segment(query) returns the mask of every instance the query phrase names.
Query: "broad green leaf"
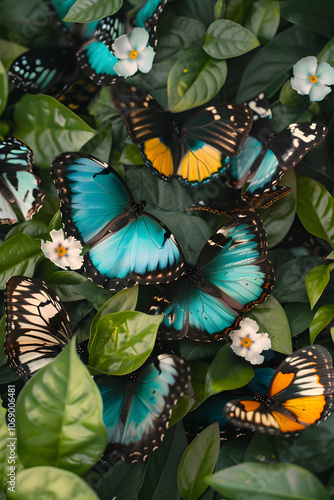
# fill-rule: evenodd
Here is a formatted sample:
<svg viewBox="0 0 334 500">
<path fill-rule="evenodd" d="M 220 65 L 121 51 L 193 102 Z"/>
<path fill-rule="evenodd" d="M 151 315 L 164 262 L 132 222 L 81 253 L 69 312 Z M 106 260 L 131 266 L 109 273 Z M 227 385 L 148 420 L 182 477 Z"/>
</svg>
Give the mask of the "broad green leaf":
<svg viewBox="0 0 334 500">
<path fill-rule="evenodd" d="M 88 370 L 79 359 L 76 352 L 75 339 L 72 339 L 69 344 L 53 361 L 42 368 L 32 377 L 19 394 L 16 413 L 18 454 L 24 466 L 29 468 L 41 465 L 50 465 L 71 471 L 80 475 L 90 469 L 99 459 L 106 446 L 107 438 L 105 427 L 102 418 L 102 401 L 100 393 Z"/>
<path fill-rule="evenodd" d="M 201 22 L 207 27 L 210 23 L 214 21 L 214 3 L 212 2 L 208 4 L 202 0 L 182 0 L 182 2 L 177 3 L 177 14 L 183 16 L 189 17 L 191 21 L 195 19 Z"/>
<path fill-rule="evenodd" d="M 69 22 L 86 23 L 96 21 L 111 15 L 117 12 L 122 6 L 124 0 L 77 0 L 69 10 L 66 15 L 64 19 L 65 22 Z"/>
<path fill-rule="evenodd" d="M 178 59 L 184 50 L 188 49 L 197 45 L 201 45 L 203 37 L 205 33 L 205 28 L 202 22 L 193 19 L 189 23 L 189 17 L 177 16 L 168 21 L 164 22 L 161 27 L 159 25 L 159 49 L 156 56 L 155 61 L 172 60 Z"/>
<path fill-rule="evenodd" d="M 260 92 L 264 92 L 268 98 L 275 94 L 289 77 L 289 72 L 294 64 L 303 57 L 317 54 L 324 44 L 323 37 L 314 33 L 305 30 L 297 26 L 293 26 L 282 31 L 270 42 L 253 56 L 246 68 L 241 79 L 236 99 L 237 102 L 247 101 L 257 96 Z"/>
<path fill-rule="evenodd" d="M 188 363 L 191 369 L 191 387 L 193 391 L 194 395 L 194 399 L 192 407 L 193 410 L 199 406 L 205 399 L 205 395 L 204 395 L 206 376 L 210 365 L 204 361 L 199 360 Z"/>
<path fill-rule="evenodd" d="M 244 458 L 244 462 L 260 462 L 273 463 L 277 462 L 277 457 L 275 443 L 275 438 L 273 435 L 255 432 L 245 452 Z"/>
<path fill-rule="evenodd" d="M 95 131 L 89 126 L 75 113 L 50 96 L 44 95 L 33 95 L 27 94 L 21 98 L 16 106 L 14 112 L 15 127 L 14 134 L 25 142 L 33 149 L 34 153 L 35 163 L 40 167 L 49 168 L 52 158 L 65 151 L 73 151 L 78 150 L 89 140 L 95 135 Z"/>
<path fill-rule="evenodd" d="M 115 313 L 125 311 L 133 311 L 136 309 L 138 298 L 138 294 L 139 286 L 133 286 L 133 287 L 123 290 L 117 293 L 112 297 L 104 303 L 95 316 L 93 321 L 91 324 L 91 339 L 94 338 L 96 331 L 96 326 L 99 320 L 106 315 L 111 313 Z M 90 340 L 89 347 L 91 346 L 92 340 Z"/>
<path fill-rule="evenodd" d="M 7 103 L 8 91 L 8 82 L 7 73 L 0 59 L 0 117 L 3 112 L 5 108 Z"/>
<path fill-rule="evenodd" d="M 207 483 L 222 495 L 227 497 L 231 500 L 237 500 L 246 495 L 247 500 L 269 500 L 297 499 L 308 500 L 329 500 L 329 496 L 324 486 L 313 474 L 299 466 L 283 463 L 274 465 L 270 464 L 246 462 L 220 471 L 207 478 Z"/>
<path fill-rule="evenodd" d="M 125 165 L 141 165 L 143 164 L 143 160 L 141 156 L 137 145 L 135 144 L 130 144 L 132 145 L 127 145 L 124 149 L 120 157 L 120 162 Z"/>
<path fill-rule="evenodd" d="M 241 25 L 229 20 L 221 19 L 212 23 L 207 30 L 204 39 L 203 48 L 206 53 L 210 56 L 217 59 L 225 59 L 239 56 L 253 49 L 259 45 L 259 42 L 255 36 Z"/>
<path fill-rule="evenodd" d="M 330 277 L 330 271 L 328 265 L 321 265 L 314 268 L 309 271 L 305 278 L 305 283 L 308 296 L 310 301 L 311 309 L 315 306 L 325 289 L 329 281 Z"/>
<path fill-rule="evenodd" d="M 308 96 L 299 95 L 296 90 L 293 89 L 291 85 L 290 79 L 285 82 L 280 92 L 279 99 L 283 106 L 299 108 L 308 107 L 309 103 Z"/>
<path fill-rule="evenodd" d="M 249 363 L 234 354 L 230 348 L 229 343 L 220 349 L 210 365 L 206 375 L 204 392 L 205 398 L 213 395 L 225 390 L 230 390 L 242 387 L 248 383 L 254 377 L 254 372 Z"/>
<path fill-rule="evenodd" d="M 287 20 L 297 25 L 299 25 L 309 30 L 314 31 L 328 37 L 334 36 L 334 5 L 332 0 L 322 0 L 320 4 L 317 0 L 285 0 L 280 2 L 281 12 L 282 16 Z"/>
<path fill-rule="evenodd" d="M 80 152 L 94 156 L 108 163 L 110 158 L 110 155 L 112 147 L 112 132 L 111 123 L 107 122 L 104 126 L 97 131 L 96 135 L 81 148 Z"/>
<path fill-rule="evenodd" d="M 17 473 L 15 491 L 6 490 L 8 500 L 44 500 L 48 499 L 57 500 L 100 500 L 94 491 L 84 480 L 73 473 L 68 471 L 49 466 L 38 466 Z"/>
<path fill-rule="evenodd" d="M 221 347 L 220 342 L 211 342 L 201 343 L 191 340 L 185 337 L 180 340 L 180 353 L 183 358 L 188 361 L 193 361 L 210 358 L 214 357 L 217 353 Z"/>
<path fill-rule="evenodd" d="M 220 19 L 222 17 L 224 10 L 224 8 L 225 0 L 216 0 L 215 6 L 214 9 L 214 16 L 216 20 Z"/>
<path fill-rule="evenodd" d="M 89 344 L 89 364 L 93 367 L 103 372 L 115 375 L 123 375 L 131 372 L 139 368 L 146 360 L 152 351 L 155 343 L 158 328 L 163 318 L 162 315 L 151 316 L 140 312 L 130 311 L 121 312 L 108 314 L 100 318 L 96 325 L 96 331 Z"/>
<path fill-rule="evenodd" d="M 43 200 L 43 204 L 41 208 L 38 213 L 34 215 L 33 220 L 34 222 L 38 221 L 42 221 L 44 224 L 49 225 L 51 220 L 59 209 L 60 203 L 59 196 L 51 195 L 46 195 Z"/>
<path fill-rule="evenodd" d="M 234 465 L 244 462 L 244 456 L 249 443 L 249 439 L 248 436 L 241 436 L 237 439 L 233 439 L 225 441 L 222 443 L 219 455 L 217 462 L 216 470 L 225 469 Z"/>
<path fill-rule="evenodd" d="M 291 334 L 289 324 L 284 310 L 277 300 L 271 295 L 263 302 L 254 307 L 250 312 L 246 313 L 244 317 L 248 317 L 256 321 L 259 326 L 259 333 L 267 332 L 272 343 L 272 349 L 278 352 L 286 354 L 290 354 L 292 350 Z"/>
<path fill-rule="evenodd" d="M 262 45 L 273 39 L 279 26 L 280 18 L 280 11 L 279 2 L 274 0 L 259 0 L 254 2 L 249 16 L 244 27 L 251 31 L 257 38 Z"/>
<path fill-rule="evenodd" d="M 208 474 L 212 474 L 218 457 L 220 445 L 220 441 L 219 424 L 215 422 L 201 432 L 191 443 L 183 454 L 178 471 L 177 480 L 178 486 L 183 500 L 197 500 L 204 492 L 208 488 L 204 479 Z"/>
<path fill-rule="evenodd" d="M 199 106 L 207 102 L 217 94 L 223 85 L 225 81 L 227 73 L 227 66 L 224 60 L 221 61 L 214 59 L 207 55 L 201 47 L 195 47 L 187 50 L 174 64 L 169 74 L 167 86 L 168 98 L 168 107 L 171 112 L 179 112 Z"/>
<path fill-rule="evenodd" d="M 290 302 L 285 305 L 284 309 L 288 319 L 290 326 L 291 334 L 291 338 L 303 332 L 308 329 L 311 322 L 314 316 L 314 311 L 312 311 L 308 303 Z"/>
<path fill-rule="evenodd" d="M 306 230 L 312 234 L 327 241 L 334 247 L 334 198 L 322 184 L 310 178 L 297 175 L 297 213 Z"/>
<path fill-rule="evenodd" d="M 8 70 L 12 62 L 19 56 L 28 50 L 27 48 L 23 46 L 8 40 L 0 39 L 0 59 L 2 63 L 6 70 Z"/>
<path fill-rule="evenodd" d="M 152 454 L 148 462 L 144 480 L 138 495 L 138 500 L 145 500 L 149 499 L 154 500 L 178 500 L 180 496 L 177 485 L 177 470 L 183 454 L 188 445 L 187 438 L 182 425 L 179 424 L 168 431 L 164 438 L 163 442 L 157 451 Z"/>
<path fill-rule="evenodd" d="M 318 59 L 318 63 L 323 62 L 327 62 L 331 65 L 333 65 L 334 63 L 334 38 L 333 36 L 327 43 L 318 54 L 317 59 Z"/>
<path fill-rule="evenodd" d="M 36 240 L 25 234 L 18 234 L 0 244 L 0 289 L 4 289 L 7 281 L 11 276 L 18 275 L 22 275 L 32 277 L 37 263 L 44 255 L 41 249 L 41 244 L 40 240 Z"/>
<path fill-rule="evenodd" d="M 62 217 L 59 209 L 52 218 L 49 224 L 49 231 L 50 233 L 53 229 L 58 230 L 62 228 Z"/>
<path fill-rule="evenodd" d="M 169 427 L 171 427 L 183 419 L 192 408 L 194 404 L 193 393 L 193 388 L 191 385 L 178 400 L 176 404 L 174 405 L 171 417 L 169 421 Z"/>
<path fill-rule="evenodd" d="M 333 320 L 334 316 L 334 304 L 329 304 L 322 306 L 317 310 L 311 323 L 309 328 L 310 334 L 310 343 L 313 344 L 318 334 Z"/>
<path fill-rule="evenodd" d="M 33 238 L 47 239 L 49 236 L 49 229 L 46 224 L 42 221 L 36 220 L 28 220 L 30 221 L 20 222 L 14 225 L 8 232 L 6 236 L 5 240 L 7 240 L 18 234 L 22 234 L 23 233 L 28 235 Z"/>
</svg>

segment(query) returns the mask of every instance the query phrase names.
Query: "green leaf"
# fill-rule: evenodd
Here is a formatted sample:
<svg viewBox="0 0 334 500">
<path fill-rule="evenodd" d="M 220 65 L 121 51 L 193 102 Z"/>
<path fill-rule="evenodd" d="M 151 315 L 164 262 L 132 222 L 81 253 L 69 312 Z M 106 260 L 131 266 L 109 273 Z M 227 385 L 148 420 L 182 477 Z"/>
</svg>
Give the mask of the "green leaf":
<svg viewBox="0 0 334 500">
<path fill-rule="evenodd" d="M 304 177 L 297 175 L 297 213 L 306 230 L 312 234 L 327 241 L 334 247 L 334 226 L 333 222 L 334 218 L 334 199 L 324 186 L 318 182 L 308 177 Z"/>
<path fill-rule="evenodd" d="M 245 24 L 245 28 L 249 30 L 257 37 L 261 44 L 264 44 L 273 39 L 279 26 L 280 18 L 280 11 L 279 2 L 274 0 L 259 0 L 254 2 L 249 16 Z"/>
<path fill-rule="evenodd" d="M 5 108 L 7 103 L 8 91 L 8 82 L 7 73 L 0 59 L 0 116 L 1 116 Z"/>
<path fill-rule="evenodd" d="M 25 234 L 18 234 L 7 240 L 0 245 L 0 289 L 4 289 L 7 281 L 11 276 L 18 275 L 22 275 L 32 277 L 37 263 L 44 255 L 41 249 L 41 244 L 40 240 L 36 240 Z"/>
<path fill-rule="evenodd" d="M 210 56 L 217 59 L 225 59 L 239 56 L 253 49 L 259 45 L 259 42 L 253 34 L 239 24 L 229 20 L 222 19 L 214 22 L 210 25 L 206 32 L 203 45 L 204 51 Z"/>
<path fill-rule="evenodd" d="M 314 312 L 310 308 L 309 304 L 305 303 L 295 302 L 290 302 L 285 305 L 284 309 L 288 319 L 290 325 L 291 335 L 293 337 L 303 332 L 308 329 L 311 322 L 314 316 Z"/>
<path fill-rule="evenodd" d="M 291 86 L 290 78 L 283 86 L 280 93 L 279 98 L 283 106 L 300 108 L 309 106 L 309 101 L 308 96 L 299 95 Z"/>
<path fill-rule="evenodd" d="M 110 158 L 110 155 L 112 147 L 112 130 L 110 121 L 97 131 L 93 138 L 89 141 L 81 148 L 80 152 L 94 156 L 108 163 Z"/>
<path fill-rule="evenodd" d="M 89 348 L 89 364 L 93 367 L 105 373 L 116 375 L 123 375 L 131 372 L 139 368 L 146 360 L 152 351 L 155 343 L 158 328 L 163 318 L 162 315 L 151 316 L 140 312 L 130 311 L 121 312 L 108 314 L 100 318 L 96 325 L 96 331 L 93 337 L 91 337 Z"/>
<path fill-rule="evenodd" d="M 216 95 L 224 84 L 227 74 L 227 67 L 226 62 L 213 59 L 205 53 L 201 47 L 195 47 L 187 50 L 174 64 L 169 74 L 167 83 L 168 101 L 168 107 L 171 112 L 179 112 L 199 106 L 207 102 Z"/>
<path fill-rule="evenodd" d="M 326 62 L 333 66 L 334 62 L 334 37 L 327 42 L 327 43 L 318 54 L 317 59 L 318 59 L 318 63 L 322 62 Z"/>
<path fill-rule="evenodd" d="M 208 484 L 222 495 L 227 497 L 231 500 L 238 500 L 242 496 L 246 495 L 247 500 L 269 500 L 297 499 L 308 500 L 329 500 L 329 497 L 324 486 L 314 475 L 301 467 L 283 463 L 277 464 L 249 463 L 246 462 L 241 464 L 225 469 L 214 474 L 207 480 Z"/>
<path fill-rule="evenodd" d="M 178 425 L 167 431 L 162 444 L 157 451 L 152 454 L 148 462 L 143 484 L 138 494 L 138 500 L 145 500 L 149 499 L 154 500 L 178 500 L 180 497 L 177 485 L 177 471 L 181 458 L 187 447 L 188 442 L 182 425 Z"/>
<path fill-rule="evenodd" d="M 329 281 L 330 277 L 330 271 L 328 265 L 321 265 L 314 268 L 309 271 L 305 278 L 305 282 L 306 288 L 310 303 L 312 309 L 318 301 L 325 289 Z"/>
<path fill-rule="evenodd" d="M 14 225 L 8 232 L 6 236 L 5 240 L 7 240 L 18 234 L 22 234 L 23 233 L 28 235 L 33 238 L 47 239 L 49 236 L 49 229 L 47 225 L 43 221 L 35 220 L 28 220 L 30 221 L 21 222 Z"/>
<path fill-rule="evenodd" d="M 255 432 L 245 452 L 244 458 L 243 462 L 260 462 L 258 461 L 269 463 L 273 462 L 277 462 L 276 450 L 275 443 L 275 439 L 273 435 L 260 433 L 261 432 Z"/>
<path fill-rule="evenodd" d="M 67 13 L 63 20 L 67 22 L 86 23 L 96 21 L 111 15 L 117 12 L 122 6 L 124 0 L 77 0 L 72 6 Z"/>
<path fill-rule="evenodd" d="M 78 150 L 89 140 L 95 135 L 95 131 L 82 120 L 79 116 L 50 96 L 44 95 L 33 95 L 27 94 L 21 98 L 16 106 L 14 112 L 14 118 L 16 125 L 13 135 L 17 136 L 25 142 L 33 149 L 34 153 L 35 163 L 40 167 L 49 168 L 52 158 L 65 151 L 73 151 Z"/>
<path fill-rule="evenodd" d="M 215 422 L 202 431 L 192 442 L 188 447 L 182 457 L 178 471 L 177 480 L 178 486 L 182 496 L 183 500 L 197 500 L 203 494 L 207 487 L 204 477 L 213 472 L 219 452 L 220 444 L 219 424 Z"/>
<path fill-rule="evenodd" d="M 28 50 L 27 48 L 23 46 L 8 40 L 0 39 L 0 59 L 5 69 L 7 72 L 11 64 L 15 59 Z"/>
<path fill-rule="evenodd" d="M 241 79 L 236 99 L 237 102 L 247 101 L 257 96 L 260 92 L 264 92 L 268 98 L 275 94 L 289 77 L 288 73 L 296 62 L 303 57 L 314 55 L 321 49 L 324 43 L 323 37 L 314 33 L 305 30 L 297 26 L 293 26 L 284 30 L 280 33 L 270 42 L 253 56 L 246 68 Z"/>
<path fill-rule="evenodd" d="M 242 387 L 248 383 L 254 377 L 254 372 L 249 363 L 234 354 L 230 348 L 229 343 L 220 349 L 210 365 L 206 375 L 204 392 L 205 398 L 225 390 L 230 390 Z"/>
<path fill-rule="evenodd" d="M 317 310 L 311 323 L 309 328 L 310 332 L 310 342 L 312 345 L 317 336 L 330 322 L 334 317 L 334 304 L 329 304 L 322 306 Z"/>
<path fill-rule="evenodd" d="M 141 165 L 143 164 L 143 160 L 141 156 L 137 145 L 135 144 L 130 144 L 132 145 L 127 145 L 124 149 L 120 157 L 120 163 L 124 164 L 125 165 Z"/>
<path fill-rule="evenodd" d="M 53 361 L 42 368 L 32 377 L 19 394 L 16 413 L 18 454 L 25 467 L 32 467 L 42 465 L 50 465 L 71 471 L 80 475 L 92 467 L 100 457 L 105 448 L 107 441 L 106 431 L 102 418 L 102 401 L 100 393 L 95 383 L 92 379 L 87 369 L 79 359 L 76 352 L 75 339 L 72 339 L 69 344 Z"/>
<path fill-rule="evenodd" d="M 194 396 L 193 395 L 194 400 L 193 402 L 192 409 L 197 408 L 205 399 L 204 393 L 206 376 L 210 365 L 204 361 L 199 360 L 188 363 L 191 369 L 191 386 L 193 390 Z"/>
<path fill-rule="evenodd" d="M 320 4 L 317 0 L 285 0 L 280 2 L 281 12 L 282 16 L 287 20 L 295 24 L 328 37 L 332 37 L 334 34 L 334 6 L 332 0 L 322 0 Z"/>
<path fill-rule="evenodd" d="M 248 317 L 256 321 L 259 326 L 259 333 L 268 333 L 272 343 L 272 349 L 283 354 L 290 354 L 292 351 L 292 346 L 290 329 L 288 320 L 284 311 L 284 310 L 277 300 L 271 295 L 263 302 L 254 307 L 251 311 L 246 313 L 244 317 Z"/>
<path fill-rule="evenodd" d="M 16 479 L 15 491 L 7 489 L 6 493 L 8 500 L 42 500 L 46 499 L 59 500 L 71 500 L 75 499 L 86 500 L 99 500 L 99 498 L 91 487 L 82 479 L 75 474 L 71 472 L 53 467 L 47 466 L 40 466 L 27 469 L 18 473 Z"/>
<path fill-rule="evenodd" d="M 96 333 L 96 325 L 100 319 L 108 314 L 113 313 L 125 311 L 133 311 L 136 309 L 138 298 L 138 294 L 139 286 L 133 286 L 133 287 L 123 290 L 117 293 L 112 297 L 104 303 L 95 316 L 90 328 L 91 335 L 89 344 L 87 349 L 90 349 L 92 343 L 92 339 Z"/>
</svg>

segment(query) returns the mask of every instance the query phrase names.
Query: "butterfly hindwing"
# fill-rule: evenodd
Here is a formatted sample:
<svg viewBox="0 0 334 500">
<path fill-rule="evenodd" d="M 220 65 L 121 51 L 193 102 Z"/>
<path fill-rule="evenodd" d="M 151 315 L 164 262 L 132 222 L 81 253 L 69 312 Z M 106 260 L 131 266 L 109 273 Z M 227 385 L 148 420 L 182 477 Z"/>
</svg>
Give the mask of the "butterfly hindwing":
<svg viewBox="0 0 334 500">
<path fill-rule="evenodd" d="M 109 376 L 97 377 L 96 381 L 103 399 L 103 419 L 106 426 L 108 437 L 108 445 L 107 452 L 114 450 L 127 462 L 145 461 L 147 457 L 160 445 L 167 429 L 172 410 L 178 400 L 182 396 L 188 385 L 188 370 L 182 358 L 173 355 L 161 354 L 136 372 L 132 373 L 127 376 L 119 377 Z"/>
<path fill-rule="evenodd" d="M 96 283 L 110 289 L 121 289 L 139 283 L 166 283 L 180 276 L 183 272 L 184 260 L 182 252 L 170 231 L 163 223 L 143 210 L 145 202 L 134 203 L 132 196 L 124 181 L 109 165 L 91 156 L 77 153 L 65 153 L 55 158 L 52 165 L 53 176 L 61 201 L 61 210 L 67 235 L 72 235 L 91 246 L 84 259 L 87 275 Z"/>
<path fill-rule="evenodd" d="M 65 309 L 55 292 L 46 283 L 35 278 L 29 278 L 16 275 L 8 280 L 5 292 L 6 316 L 6 327 L 5 352 L 8 357 L 9 366 L 19 374 L 24 381 L 28 380 L 33 373 L 52 360 L 67 344 L 72 336 L 69 319 Z"/>
<path fill-rule="evenodd" d="M 293 434 L 325 419 L 334 409 L 333 393 L 334 387 L 334 374 L 332 358 L 327 350 L 321 346 L 314 345 L 302 348 L 286 358 L 279 366 L 274 374 L 269 387 L 267 396 L 258 395 L 251 399 L 239 399 L 228 402 L 224 408 L 223 413 L 229 421 L 235 425 L 254 429 L 271 434 Z"/>
</svg>

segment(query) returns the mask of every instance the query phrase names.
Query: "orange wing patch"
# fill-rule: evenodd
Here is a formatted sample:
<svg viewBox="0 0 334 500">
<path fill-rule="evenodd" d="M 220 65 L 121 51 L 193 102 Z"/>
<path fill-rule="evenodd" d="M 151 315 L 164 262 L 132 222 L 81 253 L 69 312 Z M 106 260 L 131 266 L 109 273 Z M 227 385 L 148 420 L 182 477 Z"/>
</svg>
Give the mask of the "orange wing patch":
<svg viewBox="0 0 334 500">
<path fill-rule="evenodd" d="M 292 382 L 295 376 L 294 372 L 284 374 L 280 371 L 272 380 L 272 384 L 270 388 L 269 396 L 271 397 L 282 391 L 288 387 Z"/>
<path fill-rule="evenodd" d="M 196 151 L 190 150 L 184 155 L 177 169 L 176 175 L 189 182 L 201 182 L 206 179 L 219 172 L 222 168 L 226 169 L 226 166 L 222 164 L 222 155 L 216 148 L 204 143 L 202 147 Z"/>
<path fill-rule="evenodd" d="M 272 415 L 278 423 L 280 431 L 284 433 L 292 433 L 300 431 L 305 429 L 307 427 L 306 426 L 292 420 L 286 416 L 281 413 L 274 411 L 273 410 Z"/>
<path fill-rule="evenodd" d="M 161 142 L 159 138 L 150 139 L 143 144 L 144 153 L 154 169 L 161 175 L 167 178 L 169 178 L 173 175 L 174 171 L 173 162 L 171 151 L 165 144 Z"/>
<path fill-rule="evenodd" d="M 295 414 L 299 422 L 304 423 L 306 427 L 309 425 L 314 424 L 321 416 L 326 405 L 326 399 L 324 395 L 317 396 L 307 397 L 302 397 L 285 401 L 283 404 L 283 406 Z"/>
</svg>

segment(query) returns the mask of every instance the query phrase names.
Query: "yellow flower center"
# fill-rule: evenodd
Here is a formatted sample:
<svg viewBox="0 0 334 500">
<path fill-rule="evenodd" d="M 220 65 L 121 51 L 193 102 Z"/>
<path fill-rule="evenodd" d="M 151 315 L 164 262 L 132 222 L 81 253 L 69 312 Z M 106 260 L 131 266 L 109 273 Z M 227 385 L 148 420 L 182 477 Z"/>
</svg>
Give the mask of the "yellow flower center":
<svg viewBox="0 0 334 500">
<path fill-rule="evenodd" d="M 67 248 L 63 247 L 65 246 L 59 245 L 57 248 L 57 252 L 60 257 L 63 257 L 67 255 Z"/>
<path fill-rule="evenodd" d="M 318 77 L 316 75 L 312 75 L 309 77 L 309 81 L 312 83 L 314 83 L 318 81 Z"/>
<path fill-rule="evenodd" d="M 136 59 L 138 56 L 138 52 L 136 50 L 132 50 L 129 54 L 129 57 L 132 59 Z"/>
<path fill-rule="evenodd" d="M 244 337 L 241 342 L 241 345 L 246 348 L 250 347 L 251 343 L 252 345 L 252 340 L 250 338 L 246 337 Z"/>
</svg>

